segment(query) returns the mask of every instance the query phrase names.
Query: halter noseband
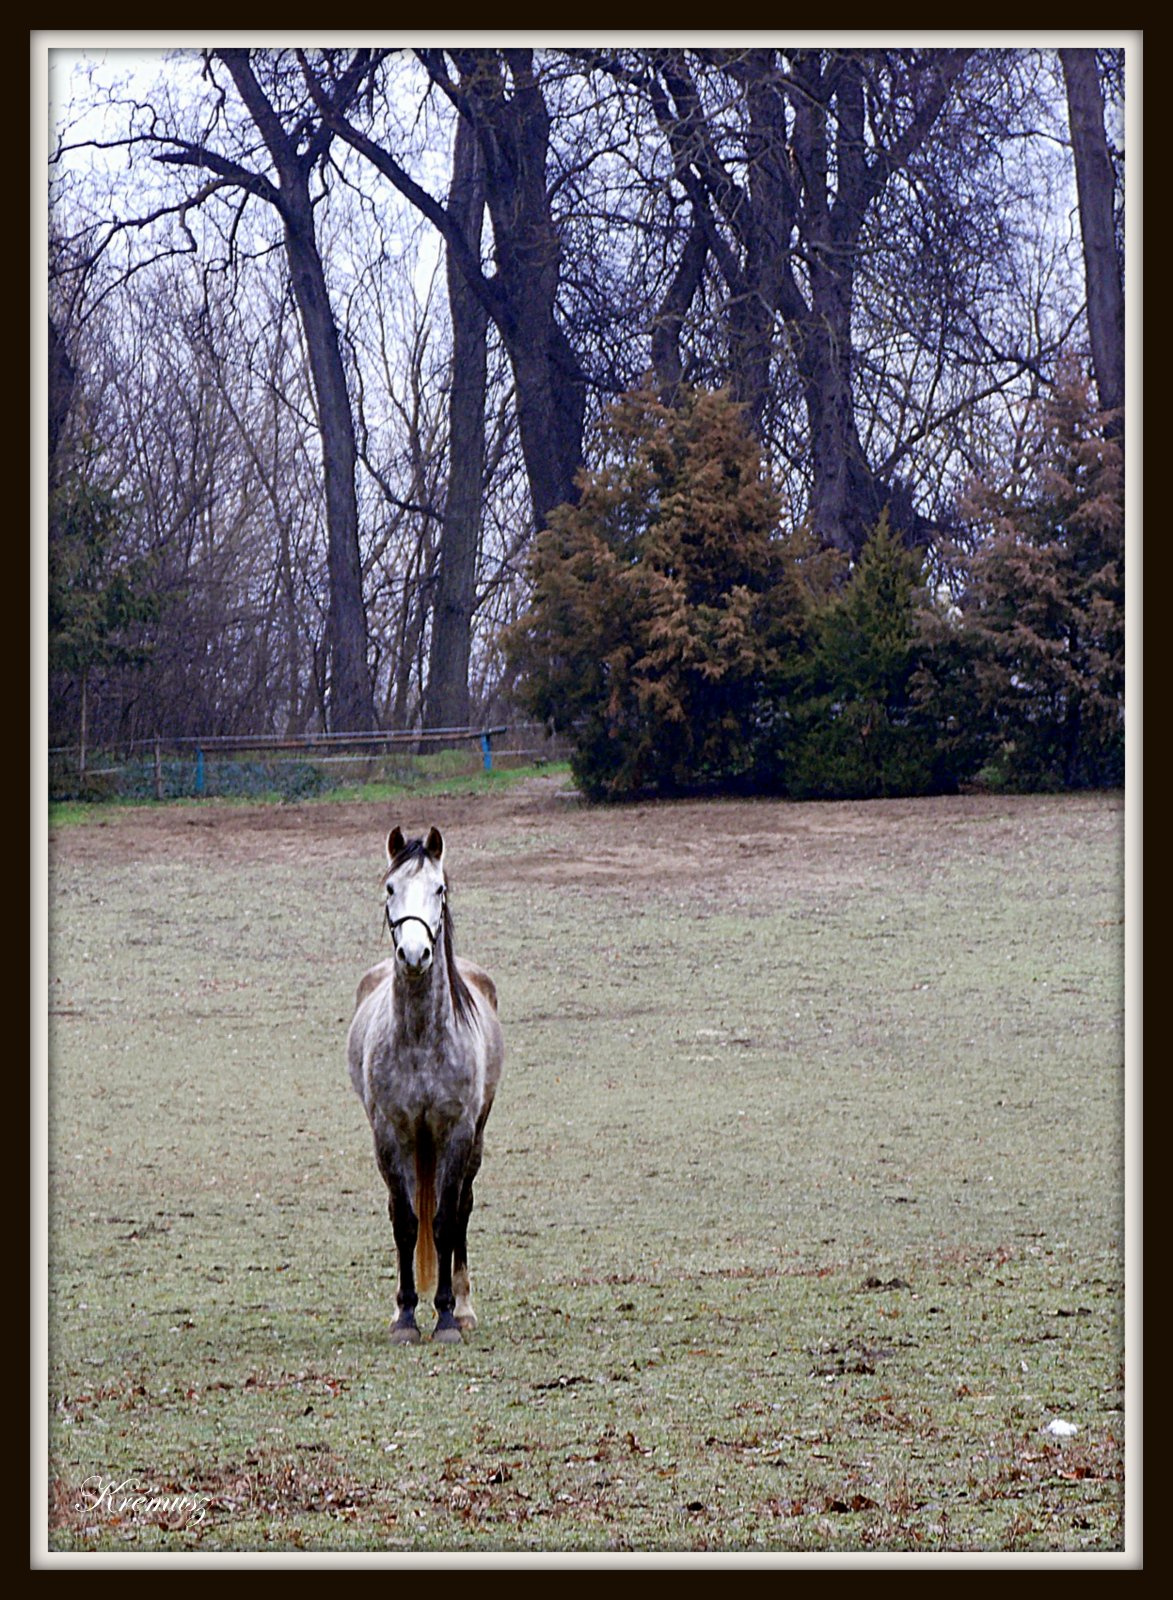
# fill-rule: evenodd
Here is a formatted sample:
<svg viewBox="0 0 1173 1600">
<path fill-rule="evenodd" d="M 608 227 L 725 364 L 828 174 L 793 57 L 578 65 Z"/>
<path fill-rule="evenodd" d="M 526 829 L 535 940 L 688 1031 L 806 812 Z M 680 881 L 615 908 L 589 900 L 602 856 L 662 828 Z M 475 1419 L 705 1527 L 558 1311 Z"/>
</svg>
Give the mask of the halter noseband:
<svg viewBox="0 0 1173 1600">
<path fill-rule="evenodd" d="M 396 930 L 407 922 L 417 922 L 425 928 L 429 939 L 430 949 L 434 953 L 443 924 L 446 890 L 441 905 L 440 919 L 434 930 L 425 918 L 412 914 L 408 914 L 393 920 L 390 914 L 390 904 L 385 905 L 385 918 L 391 934 L 394 949 L 398 952 L 399 945 L 396 936 Z"/>
</svg>

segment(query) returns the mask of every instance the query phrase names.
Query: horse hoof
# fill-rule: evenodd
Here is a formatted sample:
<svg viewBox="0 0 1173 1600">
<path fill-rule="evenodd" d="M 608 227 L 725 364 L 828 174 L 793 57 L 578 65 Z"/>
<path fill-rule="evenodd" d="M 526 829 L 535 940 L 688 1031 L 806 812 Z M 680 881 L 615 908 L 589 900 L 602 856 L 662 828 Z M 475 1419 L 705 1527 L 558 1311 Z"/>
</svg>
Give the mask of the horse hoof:
<svg viewBox="0 0 1173 1600">
<path fill-rule="evenodd" d="M 433 1334 L 433 1342 L 448 1343 L 457 1343 L 462 1342 L 462 1336 L 460 1328 L 454 1324 L 450 1325 L 438 1326 Z"/>
<path fill-rule="evenodd" d="M 394 1324 L 391 1330 L 390 1336 L 392 1344 L 414 1344 L 420 1342 L 421 1336 L 417 1327 L 413 1324 L 404 1325 Z"/>
<path fill-rule="evenodd" d="M 477 1318 L 474 1312 L 470 1311 L 463 1313 L 456 1314 L 456 1322 L 459 1329 L 463 1331 L 473 1331 L 477 1326 Z"/>
</svg>

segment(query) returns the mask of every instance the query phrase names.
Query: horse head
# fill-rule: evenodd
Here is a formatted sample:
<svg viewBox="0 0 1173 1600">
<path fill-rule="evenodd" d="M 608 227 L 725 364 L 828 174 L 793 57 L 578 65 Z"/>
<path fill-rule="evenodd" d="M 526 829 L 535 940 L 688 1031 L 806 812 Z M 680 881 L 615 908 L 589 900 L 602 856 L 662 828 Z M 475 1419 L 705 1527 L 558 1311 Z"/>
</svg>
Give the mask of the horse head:
<svg viewBox="0 0 1173 1600">
<path fill-rule="evenodd" d="M 385 914 L 394 945 L 397 968 L 411 978 L 422 978 L 432 966 L 442 934 L 447 886 L 443 864 L 444 842 L 438 829 L 432 826 L 425 839 L 407 840 L 397 825 L 387 837 L 388 868 L 385 879 Z"/>
</svg>

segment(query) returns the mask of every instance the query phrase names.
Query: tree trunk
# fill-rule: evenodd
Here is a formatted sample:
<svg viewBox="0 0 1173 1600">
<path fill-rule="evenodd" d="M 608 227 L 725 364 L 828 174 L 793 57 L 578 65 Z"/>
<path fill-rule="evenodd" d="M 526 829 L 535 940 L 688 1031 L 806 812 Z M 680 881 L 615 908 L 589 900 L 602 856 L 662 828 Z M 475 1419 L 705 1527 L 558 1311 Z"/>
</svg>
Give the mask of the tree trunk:
<svg viewBox="0 0 1173 1600">
<path fill-rule="evenodd" d="M 860 471 L 851 472 L 851 451 L 859 449 L 850 390 L 850 375 L 834 348 L 834 337 L 814 322 L 805 328 L 799 359 L 810 431 L 812 483 L 809 516 L 813 531 L 822 542 L 854 556 L 859 553 L 864 535 L 853 499 L 853 479 L 858 480 Z"/>
<path fill-rule="evenodd" d="M 448 486 L 440 535 L 424 717 L 426 727 L 467 727 L 470 715 L 469 670 L 477 556 L 480 541 L 485 447 L 485 404 L 487 377 L 487 312 L 448 252 L 446 268 L 452 327 Z M 472 255 L 479 257 L 484 205 L 484 175 L 475 134 L 465 118 L 457 120 L 448 213 L 467 239 Z"/>
<path fill-rule="evenodd" d="M 737 164 L 724 155 L 721 131 L 707 111 L 684 52 L 667 52 L 657 115 L 674 151 L 677 177 L 688 193 L 728 292 L 727 329 L 732 390 L 761 434 L 768 406 L 778 318 L 794 349 L 810 428 L 812 485 L 810 513 L 815 530 L 824 542 L 856 556 L 893 492 L 866 460 L 854 410 L 851 328 L 859 245 L 869 207 L 927 138 L 970 52 L 941 49 L 900 65 L 913 90 L 903 125 L 882 145 L 868 121 L 868 103 L 888 66 L 884 51 L 804 49 L 791 52 L 785 69 L 773 49 L 732 53 L 722 65 L 744 94 L 745 142 Z M 892 522 L 910 543 L 926 537 L 927 529 L 913 511 L 909 495 L 897 487 Z"/>
<path fill-rule="evenodd" d="M 1093 49 L 1063 49 L 1059 52 L 1065 81 L 1075 165 L 1086 282 L 1088 326 L 1100 409 L 1113 410 L 1124 404 L 1125 364 L 1124 305 L 1122 278 L 1115 237 L 1114 206 L 1114 176 L 1105 132 L 1103 102 Z"/>
<path fill-rule="evenodd" d="M 550 119 L 529 49 L 499 52 L 451 52 L 463 79 L 458 92 L 462 111 L 473 123 L 484 159 L 485 193 L 492 223 L 497 267 L 491 297 L 482 296 L 502 335 L 515 378 L 519 437 L 531 492 L 535 527 L 542 528 L 554 506 L 577 499 L 576 475 L 582 464 L 582 440 L 585 412 L 585 379 L 573 349 L 554 316 L 563 251 L 551 211 L 546 172 Z M 503 71 L 507 66 L 513 92 L 507 95 Z"/>
<path fill-rule="evenodd" d="M 357 454 L 351 405 L 337 331 L 316 236 L 309 184 L 310 158 L 293 144 L 252 71 L 248 50 L 235 49 L 218 52 L 231 74 L 246 107 L 273 158 L 280 180 L 279 191 L 263 190 L 281 215 L 294 297 L 302 323 L 318 411 L 326 508 L 329 599 L 326 639 L 329 686 L 326 717 L 330 729 L 364 731 L 375 728 L 374 698 L 367 655 L 367 631 L 363 595 L 355 477 Z"/>
<path fill-rule="evenodd" d="M 363 601 L 355 477 L 357 453 L 349 394 L 323 267 L 314 236 L 310 203 L 299 195 L 294 203 L 283 207 L 286 243 L 294 295 L 306 334 L 306 345 L 318 407 L 326 506 L 329 601 L 327 642 L 330 670 L 329 723 L 332 729 L 364 731 L 375 727 L 373 696 L 367 659 L 367 628 Z"/>
<path fill-rule="evenodd" d="M 663 403 L 672 404 L 678 395 L 683 377 L 683 365 L 680 344 L 683 323 L 703 279 L 708 250 L 702 227 L 694 220 L 685 241 L 680 260 L 667 289 L 651 331 L 651 356 L 658 392 Z"/>
<path fill-rule="evenodd" d="M 515 380 L 518 432 L 531 495 L 535 529 L 544 528 L 554 507 L 578 500 L 576 477 L 582 462 L 582 436 L 585 412 L 585 386 L 564 335 L 553 325 L 552 306 L 550 313 L 527 314 L 524 335 L 505 339 Z"/>
<path fill-rule="evenodd" d="M 791 235 L 798 216 L 797 192 L 790 168 L 785 101 L 778 89 L 772 51 L 751 49 L 734 69 L 744 89 L 748 119 L 747 139 L 746 214 L 740 228 L 744 251 L 744 290 L 730 296 L 729 331 L 734 374 L 733 391 L 759 437 L 765 434 L 770 393 L 776 310 L 793 316 L 802 301 L 788 277 Z"/>
<path fill-rule="evenodd" d="M 518 429 L 537 527 L 542 527 L 554 506 L 577 498 L 575 479 L 581 465 L 586 381 L 573 349 L 554 316 L 562 248 L 552 213 L 546 171 L 551 120 L 530 50 L 449 50 L 460 80 L 452 81 L 443 51 L 428 49 L 416 52 L 432 79 L 474 130 L 483 162 L 485 195 L 493 227 L 495 272 L 487 276 L 451 214 L 409 176 L 390 151 L 356 128 L 328 104 L 319 84 L 315 96 L 327 124 L 367 157 L 442 234 L 467 283 L 496 325 L 509 356 L 515 381 Z"/>
<path fill-rule="evenodd" d="M 907 493 L 893 493 L 868 462 L 859 434 L 853 399 L 849 314 L 836 293 L 821 292 L 816 280 L 814 299 L 816 313 L 803 319 L 798 328 L 798 360 L 811 436 L 812 487 L 809 513 L 812 529 L 822 542 L 857 558 L 884 510 L 889 509 L 892 529 L 910 545 L 925 540 L 923 521 L 916 516 Z"/>
<path fill-rule="evenodd" d="M 53 487 L 55 480 L 55 463 L 58 445 L 69 415 L 75 383 L 75 372 L 64 343 L 51 316 L 48 320 L 48 426 L 49 448 L 49 486 Z"/>
</svg>

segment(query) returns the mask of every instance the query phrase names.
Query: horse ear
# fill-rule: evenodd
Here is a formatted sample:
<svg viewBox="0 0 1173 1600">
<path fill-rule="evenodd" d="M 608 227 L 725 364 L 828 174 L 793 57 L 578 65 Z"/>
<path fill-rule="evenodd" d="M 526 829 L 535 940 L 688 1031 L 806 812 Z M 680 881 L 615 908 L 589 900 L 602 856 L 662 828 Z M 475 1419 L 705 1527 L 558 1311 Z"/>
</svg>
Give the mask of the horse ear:
<svg viewBox="0 0 1173 1600">
<path fill-rule="evenodd" d="M 387 845 L 387 852 L 389 865 L 394 859 L 405 847 L 405 838 L 400 827 L 396 826 L 388 836 Z"/>
<path fill-rule="evenodd" d="M 442 861 L 444 846 L 443 838 L 439 830 L 433 826 L 429 831 L 425 844 L 425 850 L 427 855 L 439 865 Z"/>
</svg>

